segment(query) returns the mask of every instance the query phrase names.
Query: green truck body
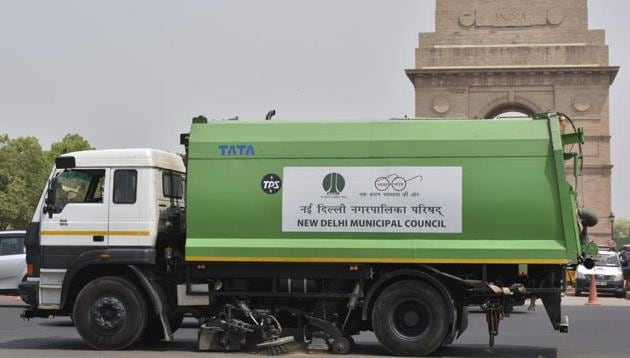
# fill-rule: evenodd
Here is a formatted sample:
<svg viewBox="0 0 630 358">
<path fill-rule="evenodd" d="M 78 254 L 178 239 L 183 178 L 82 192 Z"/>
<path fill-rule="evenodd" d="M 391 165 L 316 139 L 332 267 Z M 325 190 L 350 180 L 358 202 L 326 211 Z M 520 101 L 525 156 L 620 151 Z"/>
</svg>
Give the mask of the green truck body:
<svg viewBox="0 0 630 358">
<path fill-rule="evenodd" d="M 574 193 L 566 178 L 562 135 L 558 118 L 554 115 L 531 119 L 501 120 L 400 120 L 357 122 L 216 122 L 193 124 L 190 134 L 188 158 L 186 259 L 191 262 L 206 261 L 382 263 L 480 264 L 574 264 L 581 251 Z M 448 171 L 434 173 L 433 177 L 410 181 L 404 190 L 349 192 L 354 184 L 343 171 L 363 168 L 357 180 L 370 180 L 369 175 L 372 171 L 374 180 L 396 170 L 415 169 L 420 175 L 435 168 L 460 170 L 459 178 L 446 187 L 428 183 L 429 178 L 439 182 Z M 439 198 L 427 204 L 428 190 L 441 190 L 461 203 L 442 210 L 460 211 L 459 229 L 428 232 L 405 227 L 416 217 L 416 225 L 439 225 L 444 213 L 411 212 L 414 205 L 441 207 Z M 295 210 L 311 227 L 283 230 L 283 221 L 301 219 L 283 212 L 283 199 L 285 205 L 312 205 L 310 214 Z M 407 215 L 385 210 L 375 210 L 369 215 L 352 215 L 350 203 L 365 200 L 371 206 L 399 207 L 402 201 Z M 342 175 L 345 187 L 339 198 L 326 198 L 323 180 L 328 172 Z M 280 178 L 282 187 L 272 195 L 261 188 L 261 180 L 270 173 Z M 317 178 L 301 175 L 284 176 L 287 168 L 311 168 L 324 174 Z M 319 190 L 323 197 L 319 202 L 299 201 L 300 190 L 311 192 Z M 326 199 L 332 199 L 334 206 L 344 205 L 345 213 L 332 212 Z M 390 196 L 390 192 L 401 195 L 419 194 L 414 198 Z M 320 204 L 330 211 L 316 216 Z M 286 187 L 301 188 L 287 193 Z M 287 195 L 298 197 L 288 201 Z M 371 229 L 360 226 L 371 224 Z"/>
</svg>

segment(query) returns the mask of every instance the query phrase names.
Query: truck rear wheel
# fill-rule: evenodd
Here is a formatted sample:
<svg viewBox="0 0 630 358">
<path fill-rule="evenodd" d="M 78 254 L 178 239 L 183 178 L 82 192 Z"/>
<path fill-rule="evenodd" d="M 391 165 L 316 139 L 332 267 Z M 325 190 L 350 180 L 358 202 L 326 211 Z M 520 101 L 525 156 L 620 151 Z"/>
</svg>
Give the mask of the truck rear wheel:
<svg viewBox="0 0 630 358">
<path fill-rule="evenodd" d="M 380 343 L 390 352 L 397 355 L 416 356 L 423 356 L 431 353 L 439 348 L 448 330 L 448 321 L 447 306 L 441 294 L 429 284 L 420 281 L 404 280 L 393 284 L 385 289 L 375 302 L 372 313 L 372 324 L 374 332 Z"/>
<path fill-rule="evenodd" d="M 148 315 L 145 301 L 141 291 L 129 281 L 119 277 L 110 276 L 98 279 L 87 284 L 79 293 L 74 306 L 73 317 L 77 331 L 90 347 L 101 350 L 118 350 L 127 348 L 138 340 L 146 329 Z"/>
</svg>

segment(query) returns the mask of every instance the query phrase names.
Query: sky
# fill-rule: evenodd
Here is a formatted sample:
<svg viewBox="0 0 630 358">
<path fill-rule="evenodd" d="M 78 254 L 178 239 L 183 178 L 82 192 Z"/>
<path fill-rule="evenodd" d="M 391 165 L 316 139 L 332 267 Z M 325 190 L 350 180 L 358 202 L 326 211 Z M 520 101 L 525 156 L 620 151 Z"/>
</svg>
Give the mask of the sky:
<svg viewBox="0 0 630 358">
<path fill-rule="evenodd" d="M 12 136 L 36 136 L 45 148 L 68 133 L 79 133 L 97 148 L 153 147 L 181 153 L 178 134 L 188 131 L 192 116 L 202 114 L 210 118 L 230 118 L 262 119 L 268 110 L 276 109 L 278 118 L 303 119 L 335 118 L 344 119 L 397 117 L 414 114 L 414 90 L 403 69 L 414 68 L 414 50 L 418 44 L 418 32 L 434 32 L 435 0 L 320 0 L 314 1 L 278 0 L 118 1 L 22 1 L 3 0 L 0 4 L 0 132 Z M 617 217 L 630 218 L 630 162 L 625 155 L 630 152 L 630 142 L 624 139 L 630 131 L 630 123 L 623 114 L 630 111 L 630 104 L 625 95 L 630 89 L 630 50 L 627 45 L 629 0 L 589 0 L 589 28 L 606 30 L 611 64 L 622 68 L 611 90 L 613 185 L 613 209 Z"/>
</svg>

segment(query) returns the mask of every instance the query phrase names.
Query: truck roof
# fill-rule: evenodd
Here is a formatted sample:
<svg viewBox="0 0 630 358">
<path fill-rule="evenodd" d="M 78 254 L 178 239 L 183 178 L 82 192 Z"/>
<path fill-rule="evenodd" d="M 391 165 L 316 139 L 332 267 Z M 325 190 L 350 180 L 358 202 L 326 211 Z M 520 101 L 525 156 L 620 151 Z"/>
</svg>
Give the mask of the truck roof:
<svg viewBox="0 0 630 358">
<path fill-rule="evenodd" d="M 190 133 L 189 159 L 233 159 L 229 146 L 235 146 L 237 155 L 240 146 L 250 150 L 256 158 L 336 158 L 441 157 L 551 157 L 552 149 L 547 121 L 527 118 L 503 120 L 422 120 L 418 119 L 362 121 L 322 121 L 318 122 L 274 121 L 245 122 L 241 121 L 209 122 L 205 124 L 193 124 Z"/>
<path fill-rule="evenodd" d="M 75 157 L 75 162 L 77 167 L 155 167 L 185 173 L 186 169 L 184 165 L 183 160 L 179 155 L 161 150 L 144 148 L 118 149 L 96 150 L 73 152 L 61 155 L 61 157 Z"/>
</svg>

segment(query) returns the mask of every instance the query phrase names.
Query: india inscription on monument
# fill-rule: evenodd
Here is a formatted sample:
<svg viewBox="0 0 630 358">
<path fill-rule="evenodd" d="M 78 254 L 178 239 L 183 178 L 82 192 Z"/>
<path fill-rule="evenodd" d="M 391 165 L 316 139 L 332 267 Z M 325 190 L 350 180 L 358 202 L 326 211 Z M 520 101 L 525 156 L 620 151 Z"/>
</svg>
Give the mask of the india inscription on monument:
<svg viewBox="0 0 630 358">
<path fill-rule="evenodd" d="M 416 90 L 416 116 L 444 118 L 491 118 L 506 112 L 518 112 L 529 114 L 551 110 L 563 112 L 572 117 L 587 133 L 580 205 L 596 210 L 600 216 L 600 223 L 594 229 L 591 236 L 599 242 L 606 242 L 610 237 L 610 228 L 607 218 L 611 210 L 610 180 L 612 167 L 610 160 L 609 89 L 615 78 L 619 68 L 610 65 L 604 30 L 588 30 L 587 0 L 437 0 L 436 13 L 436 32 L 421 33 L 415 67 L 406 71 Z"/>
<path fill-rule="evenodd" d="M 562 21 L 564 17 L 563 12 L 556 9 L 532 9 L 504 8 L 488 9 L 485 11 L 463 11 L 458 20 L 461 26 L 468 27 L 474 26 L 479 27 L 517 27 L 534 26 L 559 25 Z"/>
</svg>

